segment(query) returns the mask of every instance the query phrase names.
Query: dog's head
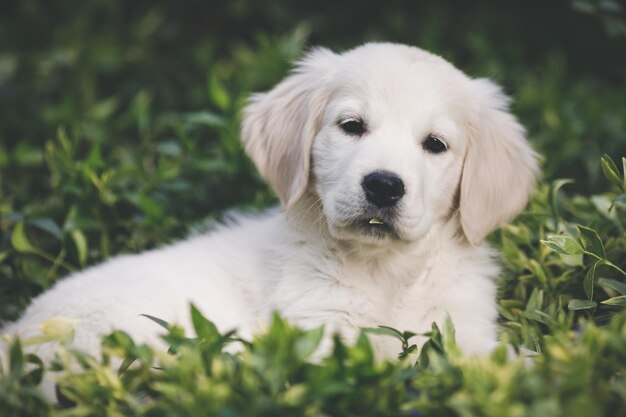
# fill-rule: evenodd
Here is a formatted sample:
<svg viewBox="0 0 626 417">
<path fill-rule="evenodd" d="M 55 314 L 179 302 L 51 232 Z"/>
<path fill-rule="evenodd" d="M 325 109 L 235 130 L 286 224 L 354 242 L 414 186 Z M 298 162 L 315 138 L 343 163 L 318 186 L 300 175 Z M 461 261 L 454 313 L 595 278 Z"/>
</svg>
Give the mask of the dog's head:
<svg viewBox="0 0 626 417">
<path fill-rule="evenodd" d="M 487 234 L 523 209 L 533 189 L 538 171 L 535 154 L 526 141 L 523 128 L 508 111 L 508 99 L 494 83 L 484 79 L 471 79 L 439 57 L 414 47 L 391 44 L 367 44 L 342 54 L 337 54 L 325 49 L 314 50 L 299 62 L 294 72 L 271 91 L 253 96 L 244 111 L 242 138 L 246 149 L 261 173 L 275 189 L 287 211 L 296 205 L 308 189 L 318 194 L 331 236 L 341 240 L 382 244 L 391 240 L 418 241 L 436 224 L 457 221 L 468 241 L 477 246 Z"/>
</svg>

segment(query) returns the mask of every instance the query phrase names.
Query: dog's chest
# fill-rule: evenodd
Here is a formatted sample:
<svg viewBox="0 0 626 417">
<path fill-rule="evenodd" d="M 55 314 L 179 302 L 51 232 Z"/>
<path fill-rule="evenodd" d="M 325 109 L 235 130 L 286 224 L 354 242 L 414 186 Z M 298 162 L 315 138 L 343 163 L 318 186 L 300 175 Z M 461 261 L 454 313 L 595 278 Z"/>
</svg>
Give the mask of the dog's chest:
<svg viewBox="0 0 626 417">
<path fill-rule="evenodd" d="M 279 311 L 296 323 L 308 328 L 323 325 L 328 329 L 339 332 L 349 337 L 358 333 L 359 328 L 383 325 L 395 327 L 401 330 L 426 331 L 431 322 L 430 317 L 438 310 L 433 298 L 429 282 L 428 269 L 425 265 L 406 265 L 378 264 L 371 262 L 348 262 L 327 258 L 325 261 L 307 265 L 293 264 L 293 268 L 286 268 L 271 297 L 272 308 Z M 426 323 L 424 327 L 417 325 L 421 322 Z"/>
</svg>

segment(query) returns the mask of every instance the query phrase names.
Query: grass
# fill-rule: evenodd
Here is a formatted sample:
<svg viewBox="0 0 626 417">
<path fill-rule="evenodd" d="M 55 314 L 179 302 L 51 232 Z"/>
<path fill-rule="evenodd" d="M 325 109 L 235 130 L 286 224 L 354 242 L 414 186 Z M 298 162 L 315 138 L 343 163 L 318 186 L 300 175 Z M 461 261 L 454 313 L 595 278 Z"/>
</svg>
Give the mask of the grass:
<svg viewBox="0 0 626 417">
<path fill-rule="evenodd" d="M 398 338 L 399 359 L 375 363 L 366 337 L 349 347 L 336 340 L 334 354 L 319 364 L 306 361 L 319 340 L 321 330 L 305 332 L 278 318 L 237 356 L 222 351 L 235 335 L 220 335 L 208 321 L 192 310 L 198 339 L 189 340 L 176 328 L 164 329 L 175 356 L 138 345 L 119 331 L 103 339 L 105 356 L 95 359 L 69 349 L 51 367 L 61 369 L 73 358 L 81 363 L 80 369 L 62 371 L 60 390 L 74 406 L 63 409 L 44 400 L 36 387 L 49 366 L 22 350 L 21 342 L 14 341 L 0 368 L 0 415 L 65 416 L 265 415 L 454 416 L 626 416 L 626 275 L 626 195 L 623 158 L 626 154 L 626 113 L 623 48 L 625 38 L 606 36 L 599 20 L 576 14 L 562 5 L 463 8 L 445 4 L 400 6 L 391 0 L 385 12 L 323 2 L 318 11 L 274 2 L 246 7 L 235 1 L 208 11 L 209 26 L 193 8 L 104 0 L 67 8 L 34 0 L 9 7 L 0 17 L 0 221 L 0 322 L 16 319 L 30 299 L 67 274 L 119 254 L 149 249 L 197 230 L 229 208 L 264 207 L 277 202 L 243 154 L 239 144 L 239 111 L 249 92 L 267 89 L 283 77 L 307 44 L 343 46 L 381 37 L 419 45 L 443 55 L 472 75 L 493 77 L 515 98 L 513 110 L 528 129 L 529 139 L 544 157 L 542 181 L 527 210 L 489 239 L 501 251 L 506 269 L 500 281 L 499 307 L 503 341 L 539 352 L 532 359 L 506 361 L 504 347 L 487 357 L 470 359 L 457 352 L 450 323 L 434 331 L 416 362 L 409 335 L 387 329 L 389 336 Z M 106 366 L 113 357 L 134 365 L 118 374 Z M 335 21 L 340 15 L 355 21 L 344 28 Z M 607 14 L 612 26 L 619 32 L 619 15 Z M 269 34 L 269 27 L 282 27 L 284 35 Z M 558 19 L 564 36 L 554 31 L 554 20 Z M 47 336 L 70 338 L 71 332 Z M 523 31 L 532 22 L 535 33 Z M 293 26 L 304 15 L 306 23 Z"/>
</svg>

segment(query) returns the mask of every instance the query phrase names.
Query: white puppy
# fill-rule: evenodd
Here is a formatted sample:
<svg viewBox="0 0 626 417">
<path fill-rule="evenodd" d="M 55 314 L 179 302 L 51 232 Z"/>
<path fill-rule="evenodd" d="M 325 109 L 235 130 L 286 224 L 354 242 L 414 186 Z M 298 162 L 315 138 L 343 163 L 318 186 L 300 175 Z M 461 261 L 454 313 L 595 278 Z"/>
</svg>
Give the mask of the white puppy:
<svg viewBox="0 0 626 417">
<path fill-rule="evenodd" d="M 127 330 L 137 341 L 157 343 L 162 329 L 139 314 L 149 314 L 189 328 L 189 302 L 193 303 L 222 330 L 236 329 L 248 336 L 275 310 L 305 328 L 322 325 L 351 339 L 361 327 L 387 326 L 422 333 L 449 314 L 456 327 L 458 342 L 469 353 L 489 350 L 497 339 L 495 278 L 500 271 L 491 248 L 481 243 L 487 234 L 522 210 L 531 194 L 538 171 L 535 155 L 524 138 L 524 130 L 508 110 L 508 100 L 497 86 L 485 79 L 471 79 L 441 58 L 417 48 L 392 44 L 368 44 L 341 54 L 318 48 L 299 62 L 294 72 L 268 93 L 254 95 L 244 110 L 242 138 L 249 156 L 280 197 L 282 208 L 259 216 L 239 216 L 234 223 L 161 249 L 132 256 L 122 256 L 64 279 L 34 301 L 19 321 L 3 331 L 26 337 L 37 330 L 37 324 L 53 316 L 78 318 L 75 345 L 92 353 L 98 352 L 100 336 L 114 329 Z M 377 337 L 374 342 L 379 355 L 394 356 L 400 351 L 397 341 Z M 37 352 L 48 359 L 54 347 L 42 344 Z"/>
</svg>

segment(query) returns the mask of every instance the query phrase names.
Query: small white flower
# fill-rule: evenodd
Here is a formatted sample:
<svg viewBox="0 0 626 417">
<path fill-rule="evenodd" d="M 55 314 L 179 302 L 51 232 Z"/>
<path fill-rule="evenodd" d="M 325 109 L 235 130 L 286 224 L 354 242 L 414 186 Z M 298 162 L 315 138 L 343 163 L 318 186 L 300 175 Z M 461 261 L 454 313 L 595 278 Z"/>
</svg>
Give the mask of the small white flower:
<svg viewBox="0 0 626 417">
<path fill-rule="evenodd" d="M 60 339 L 65 337 L 74 333 L 76 327 L 80 320 L 72 318 L 66 317 L 62 317 L 58 316 L 56 317 L 52 317 L 45 321 L 39 324 L 39 328 L 44 335 L 52 338 L 56 338 Z"/>
</svg>

